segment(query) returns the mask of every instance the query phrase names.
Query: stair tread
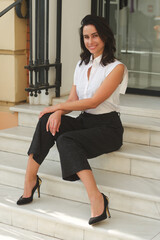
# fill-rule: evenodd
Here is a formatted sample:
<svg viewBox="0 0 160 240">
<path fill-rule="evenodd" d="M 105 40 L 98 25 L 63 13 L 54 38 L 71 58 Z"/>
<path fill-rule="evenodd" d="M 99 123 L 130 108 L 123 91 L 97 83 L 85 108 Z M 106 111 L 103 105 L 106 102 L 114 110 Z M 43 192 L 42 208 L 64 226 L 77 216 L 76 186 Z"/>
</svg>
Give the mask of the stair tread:
<svg viewBox="0 0 160 240">
<path fill-rule="evenodd" d="M 160 153 L 160 148 L 151 146 L 139 145 L 141 144 L 130 143 L 124 142 L 123 146 L 118 150 L 112 153 L 102 155 L 101 157 L 105 156 L 116 155 L 117 155 L 125 157 L 134 157 L 138 159 L 142 159 L 146 161 L 148 160 L 149 161 L 160 162 L 160 157 L 159 159 Z M 17 127 L 1 130 L 0 132 L 0 136 L 5 137 L 24 140 L 31 141 L 34 132 L 34 128 L 28 127 L 23 127 L 19 126 Z"/>
<path fill-rule="evenodd" d="M 36 240 L 34 239 L 41 240 L 59 240 L 61 239 L 51 237 L 44 235 L 29 231 L 30 230 L 26 230 L 11 226 L 1 223 L 0 224 L 0 239 L 3 240 Z"/>
<path fill-rule="evenodd" d="M 120 95 L 120 105 L 132 108 L 133 106 L 133 108 L 149 110 L 156 110 L 160 111 L 160 99 L 159 97 L 151 96 L 136 95 L 132 94 L 127 94 L 123 95 Z"/>
<path fill-rule="evenodd" d="M 125 114 L 121 114 L 121 119 L 124 127 L 132 127 L 145 129 L 149 130 L 160 131 L 160 122 L 159 118 L 154 118 L 150 117 L 140 116 Z"/>
<path fill-rule="evenodd" d="M 55 197 L 51 197 L 42 194 L 40 199 L 37 199 L 36 194 L 34 197 L 33 203 L 28 205 L 20 206 L 16 205 L 17 198 L 21 195 L 21 190 L 16 188 L 0 185 L 0 203 L 1 213 L 0 220 L 5 219 L 4 215 L 9 211 L 11 215 L 11 219 L 13 226 L 19 223 L 22 224 L 26 214 L 30 215 L 30 223 L 24 223 L 27 224 L 31 224 L 33 228 L 37 229 L 37 220 L 47 226 L 47 221 L 55 223 L 57 228 L 57 224 L 63 224 L 68 226 L 68 231 L 70 231 L 69 227 L 71 226 L 75 228 L 82 229 L 86 232 L 92 230 L 94 235 L 104 233 L 111 237 L 119 237 L 116 239 L 131 240 L 150 240 L 157 236 L 159 232 L 159 226 L 160 222 L 156 220 L 138 216 L 124 213 L 117 211 L 111 210 L 112 218 L 105 221 L 95 227 L 88 226 L 88 219 L 90 215 L 90 208 L 88 204 L 76 202 L 70 200 L 62 199 Z M 16 212 L 20 214 L 20 222 L 17 218 Z"/>
<path fill-rule="evenodd" d="M 108 191 L 122 193 L 128 196 L 132 196 L 137 197 L 142 199 L 146 199 L 158 202 L 160 202 L 160 196 L 159 192 L 160 186 L 160 181 L 158 180 L 149 179 L 135 176 L 112 172 L 108 172 L 103 170 L 93 169 L 94 174 L 96 181 L 99 186 L 104 188 Z M 6 168 L 11 171 L 19 172 L 19 171 L 24 173 L 26 168 L 27 160 L 27 156 L 15 154 L 4 152 L 0 152 L 0 168 Z M 63 181 L 61 177 L 61 170 L 59 162 L 51 161 L 46 159 L 41 166 L 39 171 L 41 176 L 52 179 L 56 181 Z M 82 184 L 79 181 L 74 184 Z M 66 184 L 69 183 L 65 181 Z"/>
<path fill-rule="evenodd" d="M 159 118 L 142 116 L 130 115 L 129 113 L 124 114 L 122 111 L 121 116 L 122 122 L 125 128 L 126 127 L 133 127 L 145 129 L 150 130 L 160 131 L 160 123 Z M 35 114 L 37 115 L 37 119 L 40 112 L 45 106 L 41 105 L 34 105 L 24 104 L 22 105 L 18 105 L 14 107 L 11 107 L 10 110 L 16 112 Z M 81 113 L 78 111 L 74 111 L 69 114 L 69 115 L 74 117 L 79 115 Z"/>
<path fill-rule="evenodd" d="M 124 114 L 129 114 L 133 116 L 133 115 L 140 116 L 152 117 L 156 118 L 160 118 L 160 101 L 159 97 L 151 96 L 147 96 L 130 94 L 120 95 L 120 112 Z"/>
<path fill-rule="evenodd" d="M 25 127 L 17 126 L 18 127 L 9 128 L 1 130 L 0 131 L 0 136 L 13 138 L 17 139 L 21 139 L 30 141 L 32 138 L 34 132 L 34 128 L 29 127 Z"/>
</svg>

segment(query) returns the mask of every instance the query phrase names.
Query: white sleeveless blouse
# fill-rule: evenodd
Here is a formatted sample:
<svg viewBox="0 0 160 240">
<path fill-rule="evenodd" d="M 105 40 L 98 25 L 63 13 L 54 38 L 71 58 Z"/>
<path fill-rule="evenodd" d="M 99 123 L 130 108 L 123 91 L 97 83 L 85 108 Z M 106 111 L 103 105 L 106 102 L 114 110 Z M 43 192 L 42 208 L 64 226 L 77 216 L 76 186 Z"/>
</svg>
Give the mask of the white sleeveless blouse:
<svg viewBox="0 0 160 240">
<path fill-rule="evenodd" d="M 102 66 L 100 63 L 102 55 L 92 60 L 92 55 L 90 61 L 86 66 L 83 61 L 82 66 L 79 66 L 80 60 L 77 64 L 74 75 L 74 85 L 76 85 L 76 89 L 79 100 L 84 99 L 91 98 L 102 83 L 104 80 L 118 64 L 122 64 L 120 61 L 116 60 L 112 63 L 111 63 L 106 66 Z M 111 96 L 95 108 L 93 109 L 89 109 L 85 110 L 85 112 L 93 114 L 101 114 L 108 113 L 114 111 L 119 112 L 119 98 L 120 94 L 125 94 L 128 82 L 128 71 L 126 67 L 125 65 L 125 67 L 123 79 L 121 83 L 112 94 Z M 92 66 L 89 79 L 88 81 L 88 69 Z"/>
</svg>

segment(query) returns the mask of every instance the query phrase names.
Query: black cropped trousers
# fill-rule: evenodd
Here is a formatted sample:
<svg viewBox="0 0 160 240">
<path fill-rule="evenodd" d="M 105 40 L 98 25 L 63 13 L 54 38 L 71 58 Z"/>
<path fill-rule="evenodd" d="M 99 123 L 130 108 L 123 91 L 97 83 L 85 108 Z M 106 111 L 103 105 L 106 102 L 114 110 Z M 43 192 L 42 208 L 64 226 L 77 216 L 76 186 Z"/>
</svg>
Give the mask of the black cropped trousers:
<svg viewBox="0 0 160 240">
<path fill-rule="evenodd" d="M 60 157 L 61 166 L 62 172 L 62 177 L 64 180 L 75 181 L 79 179 L 76 173 L 82 170 L 91 168 L 88 162 L 88 159 L 96 157 L 102 154 L 107 153 L 118 150 L 122 145 L 123 132 L 123 128 L 118 112 L 112 112 L 104 114 L 95 115 L 83 112 L 76 118 L 71 117 L 66 115 L 62 115 L 60 128 L 58 132 L 54 136 L 49 132 L 46 131 L 46 124 L 51 113 L 43 115 L 40 119 L 37 125 L 30 147 L 28 151 L 28 155 L 33 154 L 33 159 L 40 165 L 43 161 L 48 153 L 50 149 L 56 142 Z"/>
</svg>

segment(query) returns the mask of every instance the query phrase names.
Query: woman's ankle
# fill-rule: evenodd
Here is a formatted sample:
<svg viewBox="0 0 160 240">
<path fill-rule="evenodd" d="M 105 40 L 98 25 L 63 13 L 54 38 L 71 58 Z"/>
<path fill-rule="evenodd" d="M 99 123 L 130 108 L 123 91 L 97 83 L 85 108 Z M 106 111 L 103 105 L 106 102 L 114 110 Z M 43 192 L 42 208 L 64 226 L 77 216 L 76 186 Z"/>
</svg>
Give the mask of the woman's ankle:
<svg viewBox="0 0 160 240">
<path fill-rule="evenodd" d="M 90 199 L 91 207 L 91 217 L 95 217 L 101 215 L 103 213 L 104 207 L 104 202 L 102 194 L 100 193 L 101 194 L 97 194 L 97 195 L 92 197 L 92 199 Z"/>
<path fill-rule="evenodd" d="M 97 191 L 93 193 L 89 196 L 89 198 L 91 203 L 96 201 L 102 198 L 102 194 L 98 191 Z"/>
<path fill-rule="evenodd" d="M 25 178 L 24 189 L 23 197 L 30 197 L 32 192 L 32 190 L 36 184 L 37 179 L 36 176 L 32 176 L 34 177 L 27 177 Z"/>
<path fill-rule="evenodd" d="M 36 181 L 37 177 L 37 174 L 26 174 L 25 177 L 25 182 L 27 183 Z"/>
</svg>

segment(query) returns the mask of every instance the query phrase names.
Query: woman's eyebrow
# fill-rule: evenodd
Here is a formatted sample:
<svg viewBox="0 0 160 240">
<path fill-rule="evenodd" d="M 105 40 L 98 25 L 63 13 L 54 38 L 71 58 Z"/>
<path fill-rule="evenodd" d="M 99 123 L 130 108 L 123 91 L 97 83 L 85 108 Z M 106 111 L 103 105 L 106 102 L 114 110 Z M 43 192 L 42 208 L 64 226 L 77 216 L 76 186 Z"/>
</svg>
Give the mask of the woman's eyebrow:
<svg viewBox="0 0 160 240">
<path fill-rule="evenodd" d="M 98 34 L 98 32 L 95 32 L 90 35 Z M 88 34 L 84 34 L 83 36 L 88 36 Z"/>
<path fill-rule="evenodd" d="M 98 32 L 95 32 L 90 35 L 98 34 Z"/>
</svg>

